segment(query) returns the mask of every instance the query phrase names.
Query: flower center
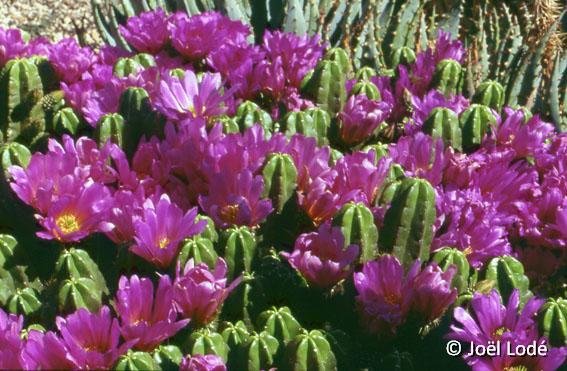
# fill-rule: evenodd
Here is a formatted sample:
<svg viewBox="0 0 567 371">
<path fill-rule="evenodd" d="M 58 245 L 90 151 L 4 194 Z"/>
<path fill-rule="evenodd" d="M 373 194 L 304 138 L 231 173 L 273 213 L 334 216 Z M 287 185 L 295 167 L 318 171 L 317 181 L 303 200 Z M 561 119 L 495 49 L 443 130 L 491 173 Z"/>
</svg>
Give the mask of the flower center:
<svg viewBox="0 0 567 371">
<path fill-rule="evenodd" d="M 222 219 L 223 220 L 228 223 L 234 224 L 237 218 L 239 207 L 237 204 L 232 204 L 234 205 L 230 205 L 222 207 L 220 211 L 220 215 Z"/>
<path fill-rule="evenodd" d="M 64 234 L 68 234 L 76 232 L 80 230 L 80 225 L 78 220 L 76 216 L 72 214 L 63 214 L 56 218 L 56 224 L 60 231 Z"/>
<path fill-rule="evenodd" d="M 503 326 L 498 328 L 493 332 L 492 336 L 497 339 L 500 339 L 505 332 L 510 331 L 505 327 Z"/>
<path fill-rule="evenodd" d="M 160 249 L 163 249 L 167 247 L 170 242 L 170 240 L 166 237 L 161 237 L 158 243 Z"/>
<path fill-rule="evenodd" d="M 470 255 L 471 253 L 472 255 L 473 250 L 471 246 L 468 247 L 463 250 L 463 254 L 466 256 Z"/>
<path fill-rule="evenodd" d="M 399 305 L 401 300 L 400 299 L 399 295 L 389 293 L 385 295 L 384 299 L 388 304 L 393 305 Z"/>
</svg>

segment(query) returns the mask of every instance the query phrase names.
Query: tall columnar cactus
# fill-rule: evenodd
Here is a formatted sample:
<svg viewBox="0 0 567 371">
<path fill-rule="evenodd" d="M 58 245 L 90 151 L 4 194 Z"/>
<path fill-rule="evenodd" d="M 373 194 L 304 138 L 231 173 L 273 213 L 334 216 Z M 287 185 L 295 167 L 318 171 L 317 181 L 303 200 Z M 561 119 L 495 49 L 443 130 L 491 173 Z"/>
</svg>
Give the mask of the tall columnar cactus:
<svg viewBox="0 0 567 371">
<path fill-rule="evenodd" d="M 313 98 L 320 108 L 328 112 L 333 116 L 341 110 L 346 101 L 346 90 L 345 86 L 346 80 L 346 73 L 344 65 L 338 61 L 325 59 L 318 63 L 313 73 L 308 80 L 304 88 L 307 94 Z"/>
<path fill-rule="evenodd" d="M 469 108 L 462 112 L 459 118 L 459 122 L 462 130 L 462 142 L 463 150 L 468 151 L 472 151 L 479 147 L 485 137 L 492 129 L 496 122 L 496 119 L 488 106 L 476 104 L 472 104 Z"/>
<path fill-rule="evenodd" d="M 392 253 L 406 266 L 410 265 L 414 260 L 419 258 L 423 262 L 429 260 L 430 247 L 433 237 L 433 226 L 436 217 L 435 200 L 435 192 L 430 183 L 423 179 L 411 178 L 406 178 L 401 183 L 395 193 L 390 206 L 385 214 L 383 227 L 380 231 L 379 247 L 383 252 Z"/>
<path fill-rule="evenodd" d="M 433 109 L 424 123 L 423 127 L 423 131 L 435 138 L 442 138 L 445 146 L 450 146 L 459 151 L 462 151 L 462 132 L 459 123 L 458 115 L 455 112 L 448 108 L 442 107 L 437 107 Z"/>
<path fill-rule="evenodd" d="M 510 256 L 503 256 L 492 259 L 487 266 L 485 273 L 485 279 L 494 283 L 495 287 L 500 293 L 504 302 L 507 302 L 514 289 L 518 289 L 520 293 L 520 302 L 525 303 L 528 298 L 533 295 L 529 289 L 529 279 L 524 273 L 524 268 L 521 262 Z"/>
<path fill-rule="evenodd" d="M 263 110 L 255 103 L 251 101 L 245 101 L 238 106 L 235 118 L 235 121 L 239 128 L 240 132 L 242 132 L 256 124 L 260 124 L 264 129 L 265 135 L 270 135 L 273 130 L 273 124 L 272 119 L 269 113 Z"/>
<path fill-rule="evenodd" d="M 456 61 L 452 59 L 446 59 L 441 61 L 437 64 L 433 80 L 433 86 L 445 95 L 449 96 L 455 95 L 461 92 L 463 81 L 462 77 L 463 73 L 462 66 Z"/>
<path fill-rule="evenodd" d="M 240 360 L 238 369 L 250 371 L 258 371 L 267 369 L 274 365 L 276 354 L 280 345 L 277 339 L 269 334 L 265 330 L 259 333 L 253 332 L 248 338 L 245 343 L 240 346 Z"/>
<path fill-rule="evenodd" d="M 245 226 L 240 227 L 233 227 L 228 229 L 223 232 L 221 237 L 222 241 L 221 245 L 224 251 L 224 258 L 228 266 L 228 278 L 233 279 L 238 276 L 243 272 L 251 272 L 253 262 L 256 257 L 257 242 L 254 232 Z"/>
<path fill-rule="evenodd" d="M 45 129 L 45 116 L 41 102 L 44 92 L 42 82 L 38 68 L 32 59 L 15 59 L 8 62 L 0 72 L 0 143 L 5 142 L 17 141 L 27 144 L 34 143 L 42 134 Z"/>
<path fill-rule="evenodd" d="M 359 261 L 364 262 L 375 259 L 377 252 L 378 230 L 374 222 L 374 217 L 370 209 L 361 203 L 348 203 L 338 212 L 333 219 L 333 225 L 340 226 L 345 240 L 345 247 L 354 244 L 360 246 L 360 256 Z"/>
<path fill-rule="evenodd" d="M 287 346 L 286 352 L 290 370 L 297 371 L 329 371 L 337 369 L 335 356 L 331 348 L 329 343 L 323 334 L 317 330 L 308 331 L 304 330 L 294 338 Z"/>
<path fill-rule="evenodd" d="M 433 255 L 432 259 L 445 271 L 451 266 L 455 266 L 457 268 L 457 272 L 452 281 L 452 286 L 456 288 L 460 294 L 466 291 L 469 285 L 470 267 L 465 254 L 461 251 L 454 248 L 447 247 L 440 250 Z"/>
<path fill-rule="evenodd" d="M 328 50 L 324 57 L 324 60 L 333 61 L 338 62 L 341 67 L 341 69 L 349 78 L 352 73 L 353 67 L 348 52 L 344 49 L 339 47 L 335 47 Z"/>
<path fill-rule="evenodd" d="M 540 332 L 547 337 L 551 345 L 555 347 L 562 347 L 567 345 L 567 299 L 561 298 L 556 299 L 551 298 L 540 308 L 538 316 Z"/>
<path fill-rule="evenodd" d="M 297 185 L 297 170 L 290 155 L 279 153 L 273 153 L 267 157 L 262 173 L 264 181 L 264 197 L 268 197 L 272 200 L 272 204 L 278 213 L 281 213 L 286 203 L 292 196 Z"/>
<path fill-rule="evenodd" d="M 491 80 L 487 80 L 479 85 L 473 98 L 473 102 L 487 106 L 498 111 L 501 109 L 504 103 L 505 96 L 505 92 L 503 86 L 499 82 Z"/>
<path fill-rule="evenodd" d="M 214 332 L 207 328 L 202 328 L 191 333 L 187 341 L 186 348 L 185 350 L 192 355 L 199 355 L 214 354 L 222 358 L 226 362 L 227 360 L 229 349 L 221 334 Z"/>
<path fill-rule="evenodd" d="M 302 327 L 292 314 L 288 307 L 281 307 L 279 308 L 273 307 L 265 311 L 260 314 L 257 321 L 257 328 L 263 331 L 265 331 L 283 344 L 287 343 L 298 335 Z"/>
</svg>

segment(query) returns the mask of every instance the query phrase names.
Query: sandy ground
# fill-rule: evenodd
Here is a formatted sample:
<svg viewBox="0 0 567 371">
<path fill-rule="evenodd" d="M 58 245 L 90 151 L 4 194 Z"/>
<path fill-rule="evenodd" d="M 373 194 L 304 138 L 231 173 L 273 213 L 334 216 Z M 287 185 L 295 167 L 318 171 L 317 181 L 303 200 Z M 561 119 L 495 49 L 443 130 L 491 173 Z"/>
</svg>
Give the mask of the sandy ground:
<svg viewBox="0 0 567 371">
<path fill-rule="evenodd" d="M 17 27 L 27 32 L 32 36 L 43 35 L 55 41 L 65 37 L 77 37 L 83 42 L 90 45 L 95 45 L 100 43 L 100 39 L 92 18 L 90 0 L 0 0 L 0 27 Z"/>
</svg>

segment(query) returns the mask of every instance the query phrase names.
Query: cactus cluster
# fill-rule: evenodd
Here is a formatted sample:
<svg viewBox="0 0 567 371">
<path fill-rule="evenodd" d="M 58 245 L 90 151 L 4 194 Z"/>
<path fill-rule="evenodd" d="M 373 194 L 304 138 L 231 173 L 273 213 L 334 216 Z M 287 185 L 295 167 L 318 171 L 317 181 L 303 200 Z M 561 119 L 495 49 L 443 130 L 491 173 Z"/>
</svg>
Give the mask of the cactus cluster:
<svg viewBox="0 0 567 371">
<path fill-rule="evenodd" d="M 182 11 L 190 15 L 215 10 L 252 26 L 256 40 L 261 38 L 266 29 L 280 29 L 300 35 L 317 34 L 330 45 L 346 47 L 356 67 L 371 66 L 383 71 L 415 60 L 413 49 L 425 49 L 440 27 L 455 37 L 461 37 L 470 49 L 465 59 L 465 67 L 458 78 L 449 80 L 458 85 L 449 88 L 462 90 L 472 98 L 485 80 L 493 79 L 508 87 L 503 98 L 508 106 L 522 105 L 543 113 L 554 120 L 562 131 L 566 130 L 567 118 L 564 113 L 567 102 L 567 83 L 565 79 L 567 64 L 566 46 L 560 35 L 565 31 L 565 9 L 556 1 L 474 1 L 462 0 L 449 4 L 441 1 L 421 2 L 417 0 L 343 1 L 310 1 L 251 2 L 175 1 L 163 0 L 154 2 L 145 0 L 138 2 L 127 0 L 112 2 L 108 0 L 91 0 L 95 21 L 106 43 L 132 49 L 119 32 L 119 25 L 124 24 L 128 18 L 147 10 L 160 8 L 169 12 Z M 444 74 L 452 73 L 445 65 Z"/>
<path fill-rule="evenodd" d="M 553 25 L 532 49 L 501 35 L 530 33 L 533 21 L 522 2 L 485 2 L 446 10 L 440 2 L 400 1 L 289 1 L 251 2 L 122 0 L 111 7 L 108 19 L 102 5 L 93 2 L 95 15 L 110 45 L 93 50 L 68 39 L 53 43 L 43 39 L 25 40 L 17 30 L 0 31 L 0 369 L 95 369 L 266 370 L 461 369 L 482 364 L 488 369 L 556 369 L 566 360 L 565 270 L 567 266 L 567 143 L 561 131 L 560 101 L 564 95 L 564 64 L 560 58 L 541 69 L 536 61 L 550 57 L 546 39 L 554 37 Z M 447 356 L 447 340 L 478 344 L 545 345 L 553 357 Z M 546 113 L 541 101 L 555 108 Z"/>
</svg>

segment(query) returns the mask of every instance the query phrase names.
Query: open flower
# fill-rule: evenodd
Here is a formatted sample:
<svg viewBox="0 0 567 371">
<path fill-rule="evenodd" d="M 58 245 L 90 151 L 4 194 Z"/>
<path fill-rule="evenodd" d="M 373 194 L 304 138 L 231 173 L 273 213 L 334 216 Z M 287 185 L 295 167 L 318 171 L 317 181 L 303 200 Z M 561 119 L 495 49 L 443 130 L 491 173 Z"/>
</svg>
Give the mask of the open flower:
<svg viewBox="0 0 567 371">
<path fill-rule="evenodd" d="M 206 57 L 214 50 L 226 43 L 244 44 L 250 32 L 250 28 L 241 22 L 232 20 L 224 16 L 217 12 L 206 12 L 190 17 L 184 13 L 178 12 L 171 17 L 171 22 L 169 26 L 171 37 L 173 47 L 183 56 L 193 61 L 199 61 Z"/>
<path fill-rule="evenodd" d="M 177 272 L 177 276 L 174 283 L 174 300 L 179 312 L 186 318 L 190 318 L 194 324 L 199 325 L 207 324 L 213 320 L 220 307 L 228 295 L 240 282 L 240 277 L 233 281 L 230 286 L 226 287 L 227 280 L 226 276 L 227 272 L 227 264 L 222 258 L 218 258 L 215 269 L 211 272 L 206 264 L 202 263 L 195 265 L 193 259 L 189 260 L 183 270 L 179 266 Z"/>
<path fill-rule="evenodd" d="M 165 45 L 169 39 L 167 16 L 161 8 L 157 10 L 143 13 L 138 16 L 129 17 L 125 26 L 120 25 L 119 30 L 124 39 L 138 51 L 153 54 L 157 54 Z"/>
<path fill-rule="evenodd" d="M 354 274 L 354 282 L 358 295 L 356 299 L 358 309 L 363 321 L 368 327 L 370 331 L 384 335 L 392 335 L 410 318 L 422 326 L 440 317 L 455 300 L 457 293 L 456 289 L 451 288 L 451 281 L 457 269 L 449 268 L 445 273 L 434 263 L 427 266 L 422 271 L 420 261 L 416 260 L 406 275 L 402 266 L 398 259 L 390 255 L 384 255 L 378 259 L 364 264 L 362 271 Z"/>
<path fill-rule="evenodd" d="M 143 217 L 134 221 L 135 237 L 134 235 L 135 243 L 129 250 L 161 268 L 167 268 L 178 253 L 180 242 L 184 239 L 199 233 L 204 229 L 206 223 L 202 221 L 196 223 L 195 218 L 197 214 L 197 209 L 193 208 L 185 213 L 174 203 L 172 203 L 167 195 L 163 193 L 157 202 L 149 198 L 144 203 Z"/>
<path fill-rule="evenodd" d="M 151 280 L 134 275 L 129 278 L 123 276 L 120 278 L 118 291 L 116 295 L 116 306 L 121 322 L 121 334 L 127 340 L 137 340 L 134 348 L 146 351 L 151 351 L 163 341 L 172 336 L 188 324 L 189 320 L 176 321 L 177 313 L 174 307 L 172 285 L 169 276 L 165 275 L 161 276 L 154 299 L 154 288 Z"/>
<path fill-rule="evenodd" d="M 87 181 L 83 186 L 76 190 L 77 193 L 73 195 L 67 194 L 61 197 L 51 204 L 47 212 L 47 216 L 36 216 L 44 230 L 37 233 L 38 236 L 45 239 L 54 239 L 64 242 L 74 242 L 82 239 L 95 232 L 109 232 L 113 227 L 113 225 L 105 221 L 111 202 L 110 193 L 107 187 L 92 181 Z"/>
<path fill-rule="evenodd" d="M 325 288 L 331 287 L 351 273 L 352 265 L 359 253 L 359 247 L 356 245 L 349 245 L 345 250 L 344 245 L 344 237 L 339 227 L 332 227 L 330 223 L 325 223 L 320 226 L 317 232 L 308 233 L 300 235 L 296 241 L 293 252 L 289 253 L 281 253 L 287 259 L 291 266 L 297 270 L 306 278 L 308 282 L 318 287 Z"/>
<path fill-rule="evenodd" d="M 413 318 L 423 323 L 428 323 L 440 317 L 455 300 L 457 296 L 457 290 L 451 287 L 451 283 L 456 271 L 456 266 L 451 266 L 444 273 L 437 264 L 433 263 L 428 265 L 418 273 L 416 272 L 419 268 L 419 264 L 414 264 L 411 271 L 408 274 L 410 293 L 406 299 L 409 303 L 408 311 Z"/>
<path fill-rule="evenodd" d="M 26 46 L 23 40 L 20 30 L 16 29 L 7 29 L 0 27 L 0 69 L 10 60 L 24 53 Z"/>
<path fill-rule="evenodd" d="M 65 318 L 57 317 L 56 321 L 57 327 L 61 334 L 63 342 L 68 351 L 68 359 L 72 361 L 75 367 L 79 368 L 96 369 L 108 369 L 112 367 L 120 356 L 124 354 L 136 341 L 129 341 L 119 346 L 120 334 L 118 320 L 113 318 L 108 307 L 103 306 L 98 313 L 90 313 L 87 309 L 81 308 Z"/>
<path fill-rule="evenodd" d="M 213 176 L 210 182 L 209 196 L 199 196 L 199 203 L 202 209 L 214 220 L 216 224 L 222 228 L 226 228 L 233 225 L 241 225 L 254 226 L 260 223 L 270 214 L 273 209 L 270 199 L 261 199 L 263 188 L 263 181 L 261 176 L 253 176 L 250 170 L 244 170 L 237 174 L 230 174 L 220 173 Z"/>
<path fill-rule="evenodd" d="M 494 289 L 492 292 L 486 295 L 479 293 L 475 294 L 470 304 L 470 312 L 461 307 L 454 308 L 454 323 L 451 327 L 451 331 L 447 336 L 448 338 L 468 343 L 472 342 L 476 345 L 488 345 L 489 341 L 495 342 L 500 341 L 500 351 L 501 357 L 487 357 L 465 356 L 466 362 L 476 370 L 500 370 L 515 366 L 523 366 L 522 369 L 553 370 L 562 363 L 567 355 L 565 348 L 551 348 L 548 352 L 549 358 L 545 357 L 511 357 L 506 354 L 506 347 L 508 343 L 513 350 L 518 345 L 527 345 L 535 341 L 539 344 L 547 341 L 539 336 L 537 324 L 535 317 L 544 300 L 532 298 L 519 311 L 519 290 L 513 291 L 506 306 L 502 303 L 501 295 Z"/>
<path fill-rule="evenodd" d="M 221 75 L 217 73 L 204 73 L 200 82 L 193 71 L 186 70 L 182 78 L 168 75 L 164 76 L 160 83 L 159 88 L 155 95 L 155 107 L 170 119 L 178 121 L 186 119 L 200 118 L 205 119 L 220 115 L 225 113 L 227 108 L 225 102 L 231 94 L 227 93 L 221 94 Z"/>
<path fill-rule="evenodd" d="M 403 306 L 404 270 L 397 258 L 390 255 L 385 255 L 377 260 L 368 262 L 363 267 L 361 272 L 354 273 L 354 284 L 358 294 L 356 298 L 357 307 L 362 317 L 362 321 L 367 325 L 370 331 L 383 334 L 394 334 L 396 330 L 403 322 L 406 314 Z"/>
<path fill-rule="evenodd" d="M 50 331 L 45 333 L 33 330 L 29 332 L 25 347 L 22 353 L 22 357 L 27 369 L 54 369 L 63 370 L 72 369 L 76 367 L 74 363 L 67 358 L 68 350 L 58 335 Z"/>
<path fill-rule="evenodd" d="M 346 103 L 343 109 L 339 114 L 339 134 L 340 138 L 346 145 L 353 146 L 363 142 L 368 139 L 379 125 L 387 117 L 391 110 L 391 106 L 386 102 L 368 99 L 365 94 L 351 96 Z"/>
<path fill-rule="evenodd" d="M 81 79 L 82 74 L 88 71 L 88 70 L 95 61 L 96 57 L 92 50 L 87 47 L 81 47 L 74 38 L 66 38 L 51 46 L 49 52 L 49 59 L 58 77 L 63 81 L 68 84 L 74 83 Z"/>
</svg>

